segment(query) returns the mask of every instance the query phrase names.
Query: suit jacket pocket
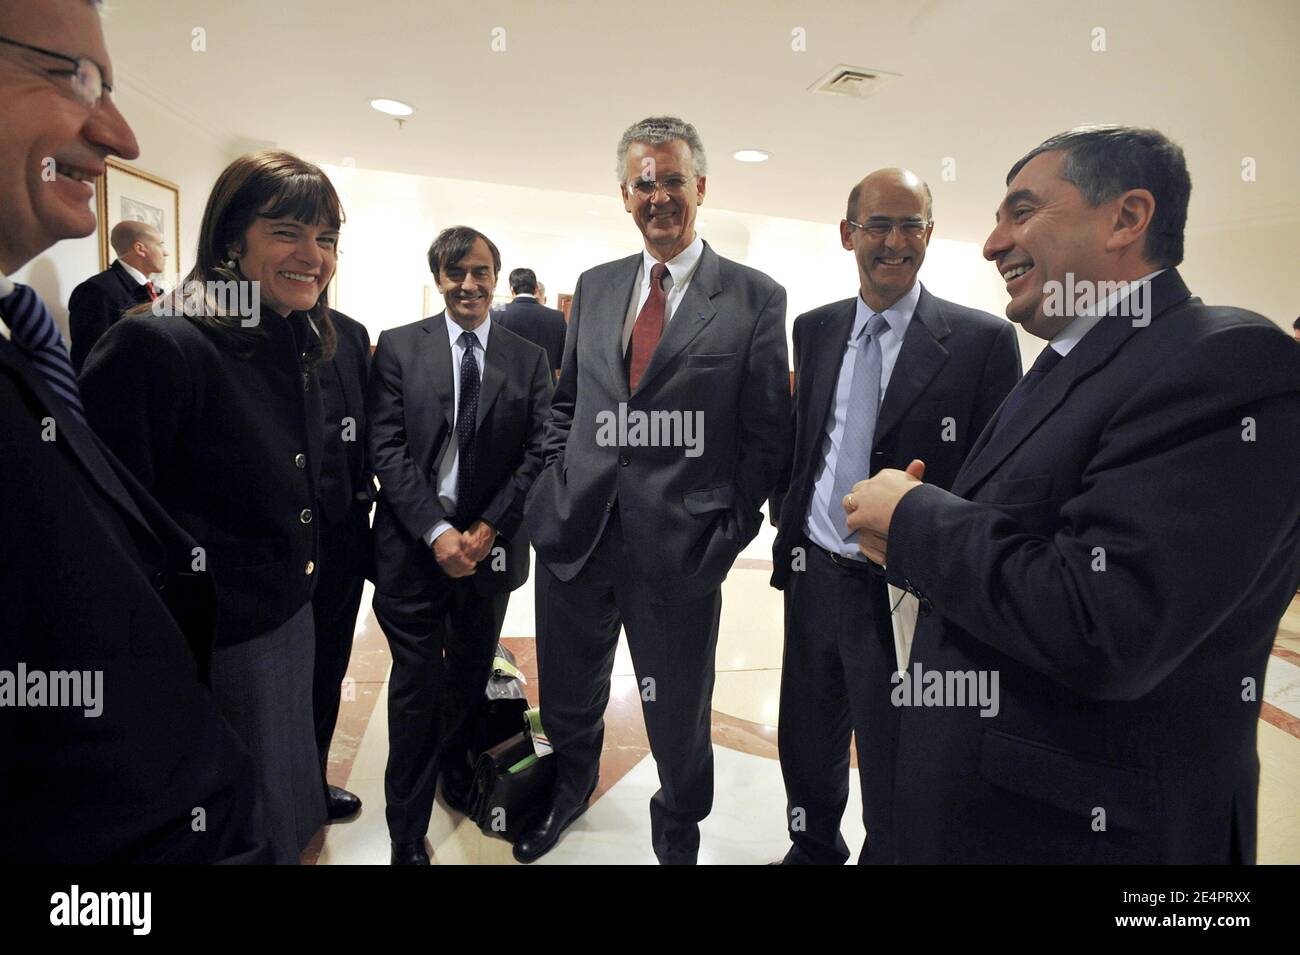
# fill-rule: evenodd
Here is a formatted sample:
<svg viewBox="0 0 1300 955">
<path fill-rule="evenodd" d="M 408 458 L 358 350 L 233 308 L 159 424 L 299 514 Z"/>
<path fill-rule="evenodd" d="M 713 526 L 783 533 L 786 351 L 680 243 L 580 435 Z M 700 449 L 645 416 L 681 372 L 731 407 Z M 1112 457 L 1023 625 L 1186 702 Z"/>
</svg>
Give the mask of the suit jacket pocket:
<svg viewBox="0 0 1300 955">
<path fill-rule="evenodd" d="M 733 484 L 724 484 L 713 487 L 689 491 L 683 494 L 683 504 L 687 512 L 697 516 L 720 510 L 730 510 L 734 504 L 735 489 Z"/>
<path fill-rule="evenodd" d="M 992 730 L 985 730 L 982 738 L 979 774 L 991 785 L 1048 805 L 1081 818 L 1081 825 L 1088 825 L 1098 809 L 1104 810 L 1107 829 L 1122 829 L 1134 832 L 1149 832 L 1154 826 L 1158 799 L 1154 778 L 1146 773 L 1080 756 L 1055 747 Z"/>
<path fill-rule="evenodd" d="M 686 367 L 705 369 L 725 367 L 735 360 L 737 352 L 721 354 L 687 354 L 686 359 Z"/>
</svg>

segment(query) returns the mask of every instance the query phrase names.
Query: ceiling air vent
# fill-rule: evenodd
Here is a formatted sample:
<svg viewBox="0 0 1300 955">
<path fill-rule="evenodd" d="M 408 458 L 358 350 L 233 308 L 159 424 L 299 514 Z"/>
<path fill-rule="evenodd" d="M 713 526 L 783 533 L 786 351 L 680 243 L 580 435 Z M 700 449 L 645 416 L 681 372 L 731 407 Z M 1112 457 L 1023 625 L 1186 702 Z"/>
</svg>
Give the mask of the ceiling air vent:
<svg viewBox="0 0 1300 955">
<path fill-rule="evenodd" d="M 899 78 L 900 74 L 858 67 L 842 64 L 838 64 L 822 76 L 808 88 L 810 92 L 850 96 L 857 98 L 867 98 Z"/>
</svg>

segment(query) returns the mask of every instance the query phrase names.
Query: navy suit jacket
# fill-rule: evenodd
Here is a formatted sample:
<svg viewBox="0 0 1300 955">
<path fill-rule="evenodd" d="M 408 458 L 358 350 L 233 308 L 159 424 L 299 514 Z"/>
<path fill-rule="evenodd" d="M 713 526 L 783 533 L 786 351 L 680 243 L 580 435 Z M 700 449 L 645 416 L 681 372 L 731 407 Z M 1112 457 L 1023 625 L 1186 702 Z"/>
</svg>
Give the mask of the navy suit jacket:
<svg viewBox="0 0 1300 955">
<path fill-rule="evenodd" d="M 549 366 L 554 374 L 560 368 L 567 328 L 563 312 L 542 305 L 534 299 L 516 298 L 493 318 L 498 324 L 509 329 L 526 340 L 543 348 L 547 354 Z"/>
<path fill-rule="evenodd" d="M 917 628 L 910 670 L 999 675 L 996 716 L 971 706 L 907 706 L 902 711 L 894 808 L 900 862 L 1222 863 L 1254 861 L 1259 767 L 1256 742 L 1266 664 L 1280 618 L 1300 581 L 1300 348 L 1267 319 L 1241 309 L 1203 305 L 1171 269 L 1151 280 L 1152 316 L 1144 328 L 1119 315 L 1102 319 L 1055 368 L 1004 429 L 986 429 L 949 492 L 927 483 L 904 496 L 893 515 L 887 550 L 888 578 L 919 592 L 930 607 Z"/>
<path fill-rule="evenodd" d="M 948 489 L 975 440 L 1020 376 L 1020 359 L 1014 326 L 1007 320 L 935 297 L 922 286 L 916 308 L 900 349 L 878 415 L 872 452 L 871 475 L 883 468 L 904 468 L 916 457 L 926 462 L 925 481 Z M 786 493 L 772 513 L 779 529 L 773 548 L 773 586 L 783 590 L 803 541 L 804 525 L 822 455 L 827 423 L 833 411 L 839 374 L 856 310 L 856 297 L 823 306 L 796 318 L 793 331 L 795 367 L 795 451 Z"/>
<path fill-rule="evenodd" d="M 108 269 L 89 278 L 77 286 L 71 294 L 68 307 L 71 344 L 70 354 L 75 371 L 80 373 L 91 350 L 105 332 L 120 319 L 126 310 L 151 301 L 147 288 L 127 273 L 120 261 L 115 260 Z"/>
<path fill-rule="evenodd" d="M 0 337 L 0 613 L 0 672 L 98 671 L 102 676 L 101 713 L 88 717 L 81 706 L 0 707 L 0 862 L 62 864 L 262 862 L 266 852 L 261 803 L 252 760 L 219 711 L 204 680 L 213 639 L 214 595 L 209 575 L 192 573 L 192 541 L 93 433 L 73 417 L 17 347 Z"/>
<path fill-rule="evenodd" d="M 494 547 L 504 547 L 504 569 L 490 557 L 481 562 L 472 578 L 480 595 L 507 593 L 523 585 L 529 574 L 529 545 L 522 527 L 524 500 L 542 464 L 542 434 L 554 385 L 543 350 L 493 322 L 482 371 L 475 443 L 477 501 L 458 503 L 459 515 L 447 516 L 438 497 L 438 467 L 448 445 L 457 439 L 454 416 L 452 353 L 443 312 L 421 321 L 380 333 L 369 381 L 368 413 L 370 462 L 381 485 L 374 522 L 376 589 L 387 594 L 411 596 L 447 585 L 448 580 L 422 536 L 444 518 L 462 531 L 481 518 L 498 532 Z"/>
</svg>

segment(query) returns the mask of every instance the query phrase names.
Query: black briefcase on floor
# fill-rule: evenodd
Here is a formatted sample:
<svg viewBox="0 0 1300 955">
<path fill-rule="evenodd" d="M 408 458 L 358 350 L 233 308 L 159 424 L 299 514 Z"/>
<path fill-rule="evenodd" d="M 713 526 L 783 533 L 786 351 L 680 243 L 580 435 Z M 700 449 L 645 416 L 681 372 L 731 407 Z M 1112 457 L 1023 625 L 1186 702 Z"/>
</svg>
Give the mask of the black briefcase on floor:
<svg viewBox="0 0 1300 955">
<path fill-rule="evenodd" d="M 521 831 L 548 805 L 555 778 L 555 758 L 553 754 L 537 755 L 530 728 L 524 730 L 484 752 L 477 761 L 470 797 L 470 817 L 486 835 L 499 835 L 512 843 Z"/>
</svg>

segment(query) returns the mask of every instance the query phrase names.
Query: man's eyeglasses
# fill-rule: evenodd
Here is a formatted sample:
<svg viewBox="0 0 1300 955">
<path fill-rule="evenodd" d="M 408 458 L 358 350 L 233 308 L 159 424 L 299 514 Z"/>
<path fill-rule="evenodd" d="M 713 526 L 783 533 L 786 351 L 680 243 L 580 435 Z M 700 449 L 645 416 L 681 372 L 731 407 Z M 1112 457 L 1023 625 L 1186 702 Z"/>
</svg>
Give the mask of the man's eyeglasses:
<svg viewBox="0 0 1300 955">
<path fill-rule="evenodd" d="M 98 108 L 104 93 L 112 93 L 112 87 L 103 80 L 103 70 L 95 61 L 87 57 L 75 57 L 0 36 L 0 43 L 6 44 L 67 62 L 73 66 L 70 70 L 53 70 L 49 72 L 70 77 L 72 93 L 78 102 L 90 109 Z"/>
<path fill-rule="evenodd" d="M 930 220 L 911 218 L 897 220 L 884 217 L 871 217 L 864 223 L 859 223 L 852 220 L 846 220 L 851 227 L 861 230 L 874 239 L 884 239 L 897 227 L 906 238 L 920 238 L 932 223 Z"/>
<path fill-rule="evenodd" d="M 649 199 L 653 197 L 658 190 L 662 189 L 665 194 L 671 196 L 681 195 L 690 178 L 678 175 L 674 175 L 662 180 L 653 180 L 638 178 L 628 184 L 629 188 L 636 192 L 642 198 Z"/>
</svg>

